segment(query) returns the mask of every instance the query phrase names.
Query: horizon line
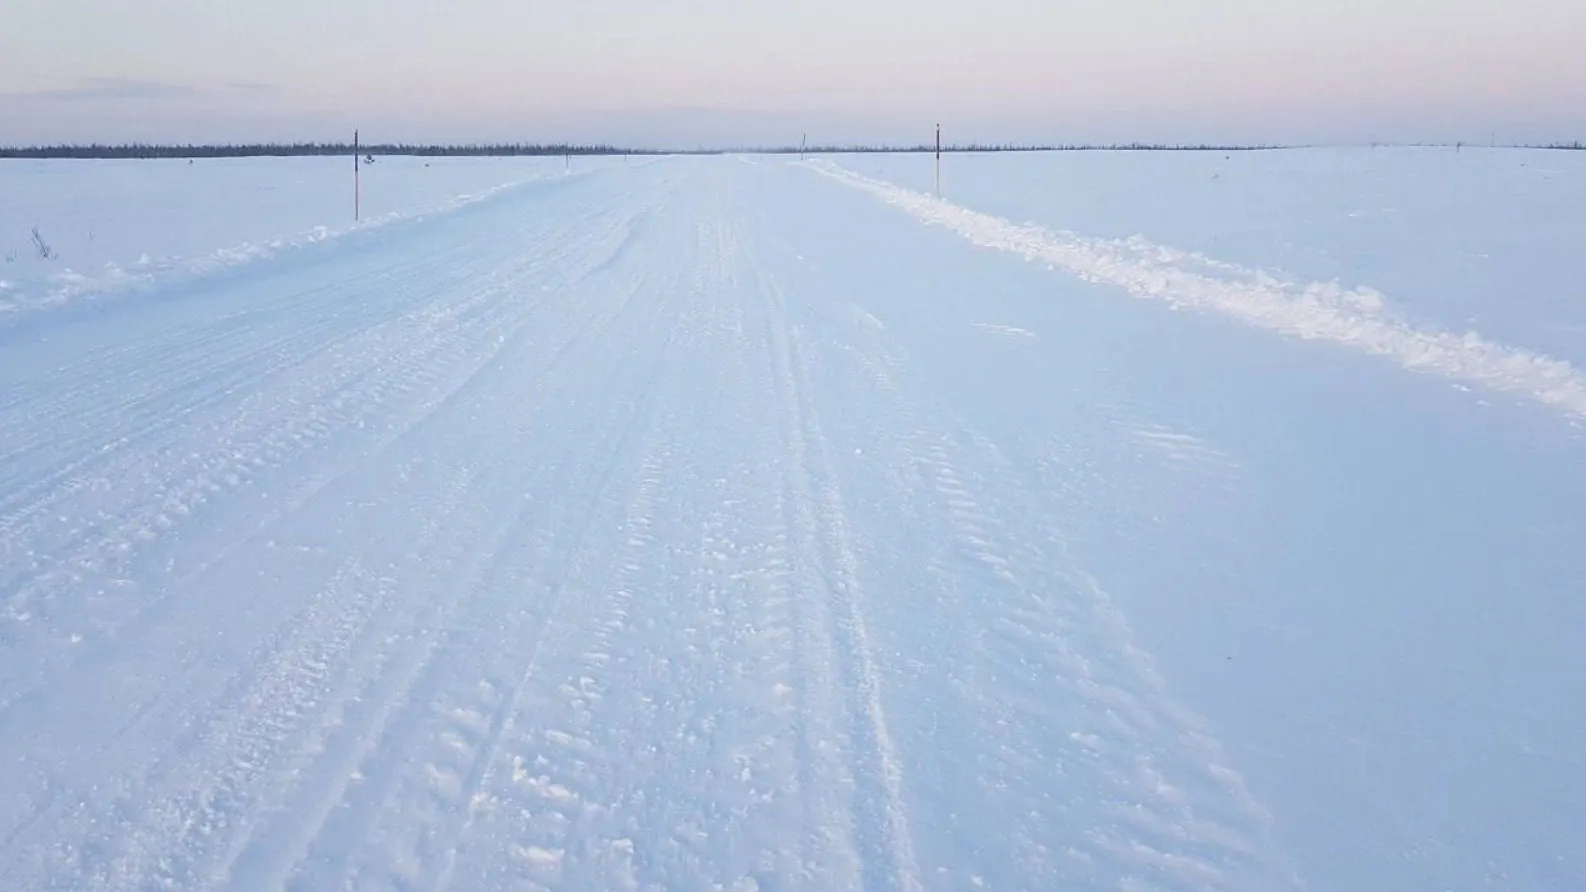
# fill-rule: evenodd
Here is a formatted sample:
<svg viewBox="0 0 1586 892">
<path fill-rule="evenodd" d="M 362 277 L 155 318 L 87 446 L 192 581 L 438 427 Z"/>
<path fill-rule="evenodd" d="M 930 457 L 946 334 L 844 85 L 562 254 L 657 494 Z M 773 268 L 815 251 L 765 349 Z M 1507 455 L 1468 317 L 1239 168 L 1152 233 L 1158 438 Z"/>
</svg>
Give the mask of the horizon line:
<svg viewBox="0 0 1586 892">
<path fill-rule="evenodd" d="M 1050 144 L 998 143 L 979 142 L 947 144 L 834 144 L 805 146 L 779 145 L 726 147 L 701 145 L 689 148 L 628 147 L 595 143 L 467 142 L 387 142 L 368 144 L 299 141 L 281 142 L 164 143 L 128 141 L 0 146 L 0 159 L 142 160 L 256 157 L 300 157 L 350 155 L 439 157 L 678 155 L 766 154 L 771 155 L 890 154 L 944 153 L 959 154 L 1031 152 L 1102 151 L 1254 152 L 1322 148 L 1492 148 L 1547 150 L 1586 150 L 1583 142 L 1501 143 L 1386 141 L 1323 143 L 1198 143 L 1133 142 Z"/>
</svg>

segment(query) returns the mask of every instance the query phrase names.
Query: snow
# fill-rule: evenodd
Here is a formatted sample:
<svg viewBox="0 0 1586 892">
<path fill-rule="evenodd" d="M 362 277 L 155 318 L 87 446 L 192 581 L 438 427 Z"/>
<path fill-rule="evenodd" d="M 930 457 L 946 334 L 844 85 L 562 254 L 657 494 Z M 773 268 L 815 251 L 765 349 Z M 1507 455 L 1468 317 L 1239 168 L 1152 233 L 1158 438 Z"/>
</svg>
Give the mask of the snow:
<svg viewBox="0 0 1586 892">
<path fill-rule="evenodd" d="M 948 156 L 942 184 L 945 198 L 997 217 L 1111 241 L 1143 240 L 1294 280 L 1381 292 L 1420 327 L 1460 332 L 1473 328 L 1488 336 L 1586 366 L 1586 307 L 1572 283 L 1586 279 L 1586 257 L 1577 249 L 1586 239 L 1586 152 L 1465 146 L 1232 152 L 1105 152 Z M 877 155 L 844 158 L 844 168 L 919 192 L 934 191 L 933 161 L 929 156 Z"/>
<path fill-rule="evenodd" d="M 1549 189 L 1516 189 L 1541 153 L 1315 151 L 1254 155 L 949 156 L 938 200 L 928 157 L 672 158 L 641 162 L 380 162 L 387 222 L 348 231 L 323 160 L 0 168 L 31 216 L 60 227 L 87 207 L 120 223 L 93 241 L 93 263 L 167 257 L 157 274 L 74 290 L 31 260 L 0 323 L 0 728 L 0 874 L 20 889 L 1054 889 L 1181 890 L 1581 888 L 1586 732 L 1570 686 L 1582 676 L 1586 528 L 1581 357 L 1567 349 L 1580 216 L 1537 209 L 1586 182 L 1586 167 L 1554 155 Z M 1326 210 L 1387 202 L 1403 211 L 1379 253 L 1352 253 L 1364 233 Z M 1451 292 L 1437 242 L 1482 250 L 1485 275 Z M 1242 216 L 1262 234 L 1228 237 Z"/>
<path fill-rule="evenodd" d="M 488 198 L 501 190 L 535 180 L 561 177 L 576 169 L 562 158 L 427 158 L 383 156 L 361 168 L 360 223 L 355 227 L 352 161 L 350 157 L 266 159 L 169 159 L 80 162 L 67 160 L 0 160 L 0 272 L 0 316 L 171 281 L 207 274 L 363 229 L 391 224 Z M 609 158 L 578 158 L 577 172 L 612 164 Z M 43 257 L 33 234 L 35 229 L 54 257 Z"/>
<path fill-rule="evenodd" d="M 1586 416 L 1586 376 L 1566 362 L 1519 347 L 1496 343 L 1476 333 L 1427 330 L 1385 315 L 1384 295 L 1372 288 L 1345 289 L 1332 282 L 1297 282 L 1183 250 L 1154 244 L 1140 236 L 1114 241 L 1048 231 L 1036 225 L 1019 225 L 918 192 L 860 176 L 828 164 L 816 169 L 906 210 L 923 220 L 950 228 L 979 245 L 1008 251 L 1095 282 L 1117 286 L 1133 294 L 1163 300 L 1176 309 L 1208 309 L 1292 336 L 1336 342 L 1372 354 L 1389 357 L 1410 370 L 1422 370 L 1525 395 L 1578 416 Z"/>
</svg>

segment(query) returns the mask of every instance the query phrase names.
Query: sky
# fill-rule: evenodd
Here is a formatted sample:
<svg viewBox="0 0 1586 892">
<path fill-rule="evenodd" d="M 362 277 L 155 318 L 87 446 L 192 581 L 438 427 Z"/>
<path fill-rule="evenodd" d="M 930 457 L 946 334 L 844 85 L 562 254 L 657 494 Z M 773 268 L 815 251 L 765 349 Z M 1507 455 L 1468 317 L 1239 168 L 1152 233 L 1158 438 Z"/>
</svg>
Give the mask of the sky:
<svg viewBox="0 0 1586 892">
<path fill-rule="evenodd" d="M 375 141 L 592 141 L 674 148 L 798 143 L 927 142 L 940 121 L 949 142 L 1183 142 L 1346 143 L 1410 141 L 1586 141 L 1586 3 L 1579 0 L 1177 0 L 575 0 L 7 0 L 0 35 L 0 144 L 138 140 L 192 142 L 345 138 L 355 126 Z"/>
</svg>

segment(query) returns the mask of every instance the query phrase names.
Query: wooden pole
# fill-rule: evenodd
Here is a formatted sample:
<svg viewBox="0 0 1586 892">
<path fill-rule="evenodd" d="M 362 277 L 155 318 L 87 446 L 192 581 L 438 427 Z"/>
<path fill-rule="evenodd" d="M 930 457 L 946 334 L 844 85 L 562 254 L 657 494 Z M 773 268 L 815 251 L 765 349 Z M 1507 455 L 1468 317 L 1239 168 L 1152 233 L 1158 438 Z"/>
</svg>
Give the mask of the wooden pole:
<svg viewBox="0 0 1586 892">
<path fill-rule="evenodd" d="M 355 180 L 355 223 L 361 219 L 361 192 L 359 146 L 359 131 L 355 129 L 353 144 L 353 149 Z"/>
<path fill-rule="evenodd" d="M 801 161 L 805 159 L 805 154 L 807 143 L 807 134 L 801 135 L 800 156 Z"/>
<path fill-rule="evenodd" d="M 935 189 L 937 198 L 941 198 L 941 126 L 938 122 L 936 126 L 935 165 Z"/>
</svg>

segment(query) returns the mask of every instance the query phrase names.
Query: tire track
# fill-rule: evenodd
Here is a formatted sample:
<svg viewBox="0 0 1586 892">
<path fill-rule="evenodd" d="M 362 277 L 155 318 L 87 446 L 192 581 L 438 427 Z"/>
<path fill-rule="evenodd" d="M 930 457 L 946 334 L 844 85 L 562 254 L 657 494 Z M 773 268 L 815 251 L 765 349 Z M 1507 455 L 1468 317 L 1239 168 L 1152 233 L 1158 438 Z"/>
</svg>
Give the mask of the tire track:
<svg viewBox="0 0 1586 892">
<path fill-rule="evenodd" d="M 943 857 L 926 872 L 934 888 L 1031 883 L 1047 886 L 1114 884 L 1185 890 L 1289 888 L 1294 881 L 1268 842 L 1268 820 L 1192 716 L 1171 701 L 1108 595 L 1068 554 L 1062 520 L 1029 494 L 1039 491 L 994 443 L 930 403 L 920 379 L 874 317 L 855 313 L 826 343 L 837 364 L 824 375 L 853 392 L 855 380 L 867 382 L 872 397 L 854 396 L 868 410 L 845 417 L 844 441 L 865 443 L 865 458 L 848 465 L 889 480 L 890 502 L 908 507 L 903 530 L 888 516 L 889 536 L 937 544 L 924 573 L 902 561 L 892 585 L 915 593 L 916 610 L 885 610 L 880 621 L 890 651 L 900 650 L 888 671 L 938 694 L 962 713 L 951 725 L 967 731 L 943 735 L 937 718 L 922 725 L 916 709 L 902 709 L 909 759 L 929 765 L 913 795 L 960 804 L 967 813 L 999 816 L 997 839 L 972 844 L 961 861 Z M 980 829 L 963 825 L 954 831 L 961 844 L 977 839 Z M 927 847 L 936 860 L 951 838 Z M 901 632 L 929 615 L 929 627 Z"/>
<path fill-rule="evenodd" d="M 165 680 L 149 704 L 139 707 L 136 722 L 146 722 L 161 714 L 188 723 L 194 733 L 166 757 L 170 760 L 140 781 L 136 775 L 99 788 L 79 806 L 35 811 L 13 832 L 7 850 L 20 843 L 25 835 L 89 819 L 90 802 L 98 801 L 126 821 L 139 821 L 141 842 L 124 833 L 100 843 L 93 841 L 102 831 L 94 831 L 74 848 L 31 850 L 46 859 L 20 875 L 75 877 L 72 887 L 141 888 L 163 876 L 188 888 L 198 884 L 230 840 L 245 839 L 245 828 L 291 787 L 284 787 L 260 800 L 253 791 L 269 788 L 268 773 L 326 743 L 330 730 L 344 720 L 350 695 L 365 688 L 370 659 L 378 659 L 386 647 L 366 623 L 303 623 L 307 638 L 261 640 L 260 663 L 236 679 L 245 686 L 227 692 L 192 675 L 198 690 L 209 687 L 224 697 L 219 701 L 204 693 L 200 702 L 248 701 L 272 704 L 258 720 L 238 725 L 224 713 L 196 714 L 173 695 L 182 689 Z M 377 432 L 388 450 L 446 413 L 455 417 L 457 410 L 444 408 L 470 387 L 507 345 L 520 341 L 525 347 L 543 337 L 533 324 L 554 298 L 559 281 L 572 283 L 600 268 L 603 257 L 597 252 L 593 267 L 578 260 L 590 251 L 621 251 L 631 224 L 619 221 L 618 225 L 586 234 L 579 247 L 558 246 L 557 254 L 536 264 L 537 279 L 513 271 L 486 274 L 484 288 L 460 289 L 462 301 L 452 301 L 442 320 L 414 317 L 368 346 L 391 370 L 410 373 L 408 395 L 429 393 L 417 402 L 403 400 L 412 409 L 408 419 Z M 368 418 L 390 419 L 391 409 L 368 405 L 368 396 L 388 386 L 377 366 L 355 378 L 375 390 L 356 391 L 342 398 L 348 409 L 362 408 Z M 453 506 L 433 505 L 426 518 L 437 532 L 444 518 L 454 515 L 467 517 L 465 503 L 454 500 Z M 328 486 L 354 469 L 343 464 L 328 479 L 304 480 L 310 495 L 323 501 Z M 527 303 L 512 299 L 513 291 L 534 280 L 544 284 L 545 292 Z M 300 432 L 321 442 L 351 424 L 339 419 L 327 429 L 306 428 Z M 275 543 L 258 539 L 265 526 L 257 526 L 244 541 L 253 552 L 275 550 Z M 179 672 L 191 672 L 207 654 L 177 651 L 183 663 L 171 666 Z M 277 397 L 287 404 L 324 406 L 322 392 L 309 389 L 301 399 Z M 433 488 L 436 493 L 468 493 L 478 482 L 465 479 Z M 400 617 L 412 610 L 404 607 L 388 618 L 381 609 L 383 636 L 401 628 Z M 348 605 L 358 603 L 359 591 L 337 587 L 333 599 L 345 594 Z M 111 751 L 119 761 L 137 760 L 137 752 Z M 643 209 L 642 196 L 628 195 L 628 208 Z M 126 641 L 128 652 L 146 650 L 146 642 Z M 162 798 L 152 783 L 172 791 L 176 798 Z M 107 653 L 96 648 L 95 665 L 104 666 Z M 203 754 L 195 762 L 181 756 L 185 750 Z M 278 436 L 291 441 L 299 431 L 289 429 Z M 389 344 L 407 352 L 380 353 Z M 558 350 L 552 364 L 571 358 Z M 34 801 L 69 803 L 58 796 Z M 237 757 L 228 763 L 217 761 L 224 753 Z M 206 568 L 190 578 L 196 581 L 209 572 Z M 319 732 L 310 730 L 315 721 L 322 722 Z M 226 766 L 216 773 L 204 765 Z M 196 617 L 182 617 L 184 623 L 201 621 Z M 415 592 L 403 591 L 410 605 Z M 433 533 L 422 533 L 419 540 L 434 538 Z M 307 502 L 301 500 L 292 510 L 300 510 Z M 170 631 L 180 633 L 183 626 L 173 626 Z M 169 820 L 156 817 L 163 809 Z M 361 510 L 350 501 L 348 510 Z M 233 618 L 245 620 L 247 612 Z"/>
<path fill-rule="evenodd" d="M 26 623 L 52 592 L 81 585 L 84 574 L 123 578 L 156 561 L 155 546 L 217 496 L 241 491 L 264 473 L 287 465 L 336 438 L 361 437 L 377 450 L 436 408 L 435 402 L 422 401 L 382 432 L 380 423 L 392 418 L 392 404 L 412 406 L 413 398 L 442 386 L 456 393 L 458 376 L 476 375 L 496 348 L 529 324 L 534 308 L 515 307 L 507 300 L 540 262 L 487 276 L 487 287 L 471 291 L 439 322 L 413 313 L 350 336 L 343 347 L 316 354 L 284 387 L 255 391 L 232 410 L 207 422 L 207 428 L 181 423 L 181 417 L 166 422 L 170 439 L 203 444 L 199 450 L 166 460 L 159 453 L 135 452 L 122 459 L 126 469 L 106 468 L 95 475 L 100 479 L 122 479 L 121 489 L 140 500 L 77 533 L 74 545 L 31 543 L 40 553 L 58 555 L 23 578 L 13 580 L 7 609 L 13 623 Z M 94 625 L 105 634 L 131 622 L 150 604 L 122 606 L 101 602 L 94 612 Z M 458 313 L 472 306 L 490 311 L 464 328 Z M 579 256 L 563 248 L 545 263 L 566 264 Z M 612 231 L 626 236 L 626 223 Z M 7 701 L 23 696 L 14 690 Z M 21 534 L 11 541 L 28 542 Z"/>
<path fill-rule="evenodd" d="M 745 340 L 746 295 L 736 288 L 737 235 L 720 203 L 706 200 L 674 216 L 684 225 L 698 223 L 689 250 L 668 249 L 673 262 L 693 256 L 693 276 L 672 286 L 682 304 L 672 329 L 674 342 L 656 398 L 657 419 L 645 448 L 636 490 L 600 548 L 574 575 L 579 592 L 553 638 L 504 743 L 496 779 L 482 786 L 478 820 L 450 878 L 451 888 L 768 888 L 801 868 L 784 832 L 799 802 L 790 753 L 787 667 L 786 596 L 776 590 L 777 542 L 743 536 L 772 526 L 773 469 L 745 466 L 743 445 L 773 441 L 772 414 L 757 410 L 770 378 L 752 373 Z"/>
<path fill-rule="evenodd" d="M 403 667 L 392 674 L 382 670 L 371 678 L 378 691 L 358 699 L 375 705 L 375 715 L 335 758 L 320 757 L 309 767 L 328 779 L 325 785 L 298 787 L 309 798 L 293 807 L 276 806 L 270 810 L 283 814 L 276 830 L 268 826 L 240 840 L 218 871 L 229 874 L 226 887 L 278 888 L 301 851 L 312 845 L 315 832 L 338 799 L 331 794 L 346 788 L 348 774 L 367 757 L 380 727 L 399 709 L 398 701 L 423 699 L 423 693 L 413 691 L 414 678 L 429 672 L 429 667 L 453 651 L 443 642 L 432 639 L 422 653 L 396 661 Z M 470 560 L 476 568 L 463 574 L 464 584 L 451 583 L 441 609 L 414 623 L 415 628 L 453 627 L 457 622 L 476 622 L 485 598 L 503 579 L 502 565 L 529 517 L 529 506 L 525 503 L 494 539 L 485 536 L 483 549 L 475 543 Z M 571 352 L 577 345 L 601 341 L 643 284 L 642 279 L 627 290 L 627 296 L 612 313 L 595 314 L 545 359 L 545 370 L 526 380 L 538 384 L 543 400 L 557 397 L 557 383 L 574 370 Z M 499 400 L 501 376 L 520 364 L 530 367 L 526 355 L 502 360 L 495 356 L 425 419 L 435 418 L 471 386 L 489 373 L 487 396 Z M 609 266 L 604 259 L 579 277 L 583 280 L 594 278 Z M 624 251 L 632 241 L 625 224 L 614 252 Z M 505 338 L 510 344 L 534 317 L 524 313 L 519 329 Z M 321 816 L 320 822 L 301 822 L 303 814 Z M 510 461 L 511 451 L 505 451 L 492 463 Z M 510 410 L 503 405 L 494 407 L 491 414 Z M 445 510 L 442 517 L 458 513 Z"/>
<path fill-rule="evenodd" d="M 770 337 L 787 449 L 789 526 L 799 575 L 801 626 L 799 645 L 805 676 L 803 690 L 816 696 L 801 709 L 808 741 L 806 779 L 835 776 L 848 804 L 827 801 L 815 829 L 819 836 L 805 841 L 810 858 L 835 847 L 838 865 L 857 874 L 840 879 L 843 888 L 922 888 L 906 811 L 901 796 L 901 773 L 881 702 L 880 685 L 857 600 L 862 597 L 841 500 L 826 452 L 827 447 L 810 395 L 810 376 L 800 338 L 779 285 L 757 265 L 758 283 L 770 310 Z M 834 741 L 848 752 L 848 765 L 832 765 Z"/>
</svg>

